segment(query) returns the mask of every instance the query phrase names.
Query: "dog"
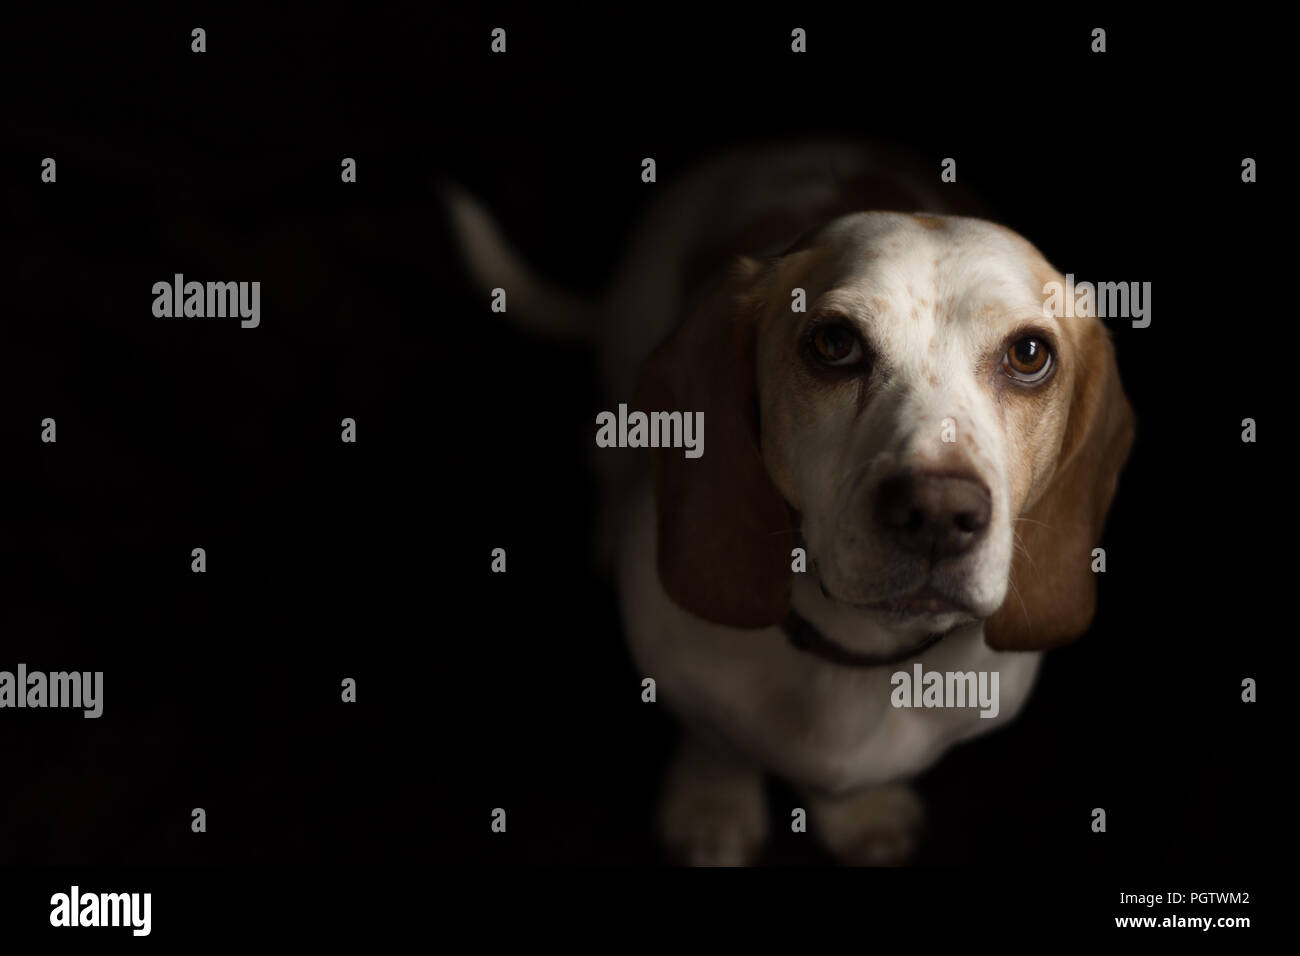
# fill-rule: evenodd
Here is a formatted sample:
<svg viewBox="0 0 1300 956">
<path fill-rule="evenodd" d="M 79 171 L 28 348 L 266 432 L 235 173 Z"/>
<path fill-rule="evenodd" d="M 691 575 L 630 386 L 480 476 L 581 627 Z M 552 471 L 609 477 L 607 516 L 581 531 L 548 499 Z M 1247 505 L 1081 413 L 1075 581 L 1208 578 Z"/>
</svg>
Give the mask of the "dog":
<svg viewBox="0 0 1300 956">
<path fill-rule="evenodd" d="M 669 446 L 644 453 L 600 450 L 604 489 L 601 551 L 612 563 L 631 654 L 685 727 L 659 806 L 659 834 L 678 859 L 696 865 L 740 865 L 757 861 L 768 833 L 763 774 L 777 773 L 802 795 L 816 835 L 837 859 L 852 864 L 906 863 L 917 846 L 925 812 L 909 781 L 935 763 L 949 747 L 1014 720 L 1031 692 L 1043 653 L 1086 632 L 1097 601 L 1093 554 L 1136 430 L 1109 335 L 1096 316 L 1048 306 L 1048 284 L 1064 279 L 1025 238 L 970 211 L 976 200 L 898 156 L 854 143 L 736 150 L 677 180 L 652 207 L 603 301 L 579 302 L 530 275 L 478 203 L 453 188 L 446 199 L 470 269 L 480 284 L 512 290 L 512 311 L 534 327 L 594 341 L 608 397 L 646 411 L 702 412 L 708 451 L 694 459 Z M 912 707 L 897 685 L 917 664 L 938 674 L 994 674 L 999 700 L 992 714 L 966 706 Z"/>
</svg>

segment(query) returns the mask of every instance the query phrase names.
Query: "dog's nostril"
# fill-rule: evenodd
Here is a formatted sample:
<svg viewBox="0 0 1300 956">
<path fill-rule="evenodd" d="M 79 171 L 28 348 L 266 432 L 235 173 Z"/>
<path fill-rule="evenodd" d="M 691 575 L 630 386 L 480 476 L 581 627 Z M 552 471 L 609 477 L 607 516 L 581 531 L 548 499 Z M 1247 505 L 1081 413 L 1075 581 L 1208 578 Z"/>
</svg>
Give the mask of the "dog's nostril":
<svg viewBox="0 0 1300 956">
<path fill-rule="evenodd" d="M 906 532 L 916 532 L 921 530 L 925 524 L 925 513 L 918 509 L 913 509 L 907 513 L 905 520 L 899 525 L 899 529 Z"/>
<path fill-rule="evenodd" d="M 959 530 L 968 533 L 974 532 L 979 530 L 984 526 L 984 522 L 980 521 L 979 517 L 971 512 L 962 512 L 955 515 L 954 522 Z"/>
</svg>

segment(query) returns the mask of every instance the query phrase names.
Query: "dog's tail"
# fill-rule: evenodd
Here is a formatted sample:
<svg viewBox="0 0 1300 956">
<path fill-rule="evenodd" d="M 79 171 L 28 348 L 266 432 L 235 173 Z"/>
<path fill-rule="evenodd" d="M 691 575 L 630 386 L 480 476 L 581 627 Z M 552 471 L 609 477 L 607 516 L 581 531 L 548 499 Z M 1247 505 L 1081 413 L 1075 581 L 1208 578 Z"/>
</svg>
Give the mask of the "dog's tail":
<svg viewBox="0 0 1300 956">
<path fill-rule="evenodd" d="M 464 189 L 451 182 L 443 182 L 438 188 L 453 232 L 473 281 L 484 290 L 499 288 L 507 291 L 507 315 L 519 326 L 539 334 L 575 341 L 590 341 L 596 327 L 599 311 L 598 303 L 558 288 L 541 279 L 509 246 L 496 223 L 484 207 Z"/>
</svg>

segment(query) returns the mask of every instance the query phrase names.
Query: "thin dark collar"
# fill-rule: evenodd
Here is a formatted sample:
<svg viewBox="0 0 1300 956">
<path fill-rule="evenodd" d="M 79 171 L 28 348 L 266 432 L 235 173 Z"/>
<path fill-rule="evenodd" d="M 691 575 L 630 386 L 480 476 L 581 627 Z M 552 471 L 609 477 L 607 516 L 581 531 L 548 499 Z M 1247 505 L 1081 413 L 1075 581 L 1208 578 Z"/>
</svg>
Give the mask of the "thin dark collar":
<svg viewBox="0 0 1300 956">
<path fill-rule="evenodd" d="M 836 664 L 854 667 L 876 667 L 896 664 L 914 657 L 935 644 L 950 633 L 953 629 L 930 635 L 920 644 L 889 654 L 866 654 L 849 651 L 829 640 L 812 624 L 792 609 L 782 624 L 782 628 L 792 646 L 799 650 L 808 652 Z"/>
</svg>

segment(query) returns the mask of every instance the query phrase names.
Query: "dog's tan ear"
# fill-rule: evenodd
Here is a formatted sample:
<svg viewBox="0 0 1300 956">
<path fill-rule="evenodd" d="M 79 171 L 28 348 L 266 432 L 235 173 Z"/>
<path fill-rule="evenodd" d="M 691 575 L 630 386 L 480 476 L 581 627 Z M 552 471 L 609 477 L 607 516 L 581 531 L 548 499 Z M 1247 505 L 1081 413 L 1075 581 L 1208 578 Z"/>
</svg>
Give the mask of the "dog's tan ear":
<svg viewBox="0 0 1300 956">
<path fill-rule="evenodd" d="M 634 405 L 643 412 L 703 412 L 704 452 L 700 458 L 686 458 L 682 448 L 652 448 L 658 523 L 657 569 L 665 590 L 677 604 L 707 621 L 742 628 L 770 627 L 786 617 L 790 601 L 792 532 L 788 507 L 767 474 L 759 444 L 755 341 L 761 302 L 753 288 L 760 264 L 743 258 L 723 284 L 700 303 L 643 367 Z"/>
<path fill-rule="evenodd" d="M 1084 319 L 1068 421 L 1056 471 L 1046 491 L 1014 526 L 1022 546 L 1015 550 L 1007 599 L 986 625 L 986 642 L 998 650 L 1039 650 L 1063 645 L 1084 634 L 1091 622 L 1096 606 L 1096 582 L 1091 551 L 1098 545 L 1107 512 L 1114 497 L 1120 470 L 1134 441 L 1134 414 L 1122 390 L 1113 346 L 1106 330 L 1097 319 Z"/>
</svg>

